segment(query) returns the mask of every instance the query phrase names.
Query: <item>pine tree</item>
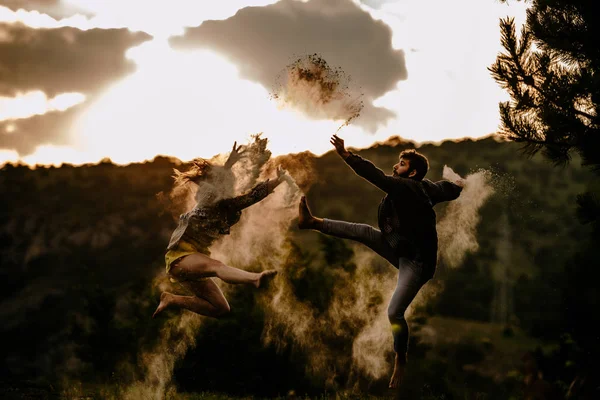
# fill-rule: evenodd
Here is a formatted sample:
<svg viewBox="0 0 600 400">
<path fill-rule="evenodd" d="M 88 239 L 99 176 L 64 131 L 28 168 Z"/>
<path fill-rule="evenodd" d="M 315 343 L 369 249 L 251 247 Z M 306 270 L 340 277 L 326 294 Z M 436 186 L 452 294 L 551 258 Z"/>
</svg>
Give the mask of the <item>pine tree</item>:
<svg viewBox="0 0 600 400">
<path fill-rule="evenodd" d="M 529 156 L 541 151 L 556 165 L 563 165 L 569 162 L 574 151 L 582 157 L 582 163 L 600 174 L 600 26 L 597 22 L 598 10 L 594 0 L 532 0 L 520 36 L 516 34 L 514 19 L 508 18 L 500 20 L 501 38 L 504 50 L 489 69 L 497 82 L 509 92 L 512 100 L 499 104 L 502 124 L 500 133 L 508 139 L 525 144 L 523 148 Z M 589 192 L 578 196 L 579 215 L 583 223 L 593 223 L 596 233 L 600 230 L 600 202 L 594 193 Z"/>
<path fill-rule="evenodd" d="M 511 140 L 522 143 L 526 154 L 533 155 L 540 151 L 556 165 L 563 165 L 569 162 L 574 152 L 579 154 L 583 163 L 600 175 L 600 30 L 597 1 L 587 0 L 530 0 L 526 22 L 518 36 L 513 18 L 500 20 L 501 39 L 504 50 L 489 69 L 497 82 L 510 93 L 511 100 L 500 104 L 501 134 Z M 582 392 L 598 390 L 597 385 L 590 383 L 598 377 L 598 356 L 600 349 L 597 334 L 590 332 L 589 327 L 600 322 L 597 306 L 600 299 L 597 288 L 599 279 L 597 242 L 600 238 L 600 203 L 596 194 L 591 191 L 578 196 L 578 216 L 582 223 L 593 225 L 592 238 L 573 259 L 566 268 L 564 298 L 566 330 L 571 333 L 582 350 L 581 367 L 567 397 L 587 398 Z M 591 190 L 598 186 L 598 181 L 590 183 Z M 579 381 L 588 383 L 578 388 Z"/>
</svg>

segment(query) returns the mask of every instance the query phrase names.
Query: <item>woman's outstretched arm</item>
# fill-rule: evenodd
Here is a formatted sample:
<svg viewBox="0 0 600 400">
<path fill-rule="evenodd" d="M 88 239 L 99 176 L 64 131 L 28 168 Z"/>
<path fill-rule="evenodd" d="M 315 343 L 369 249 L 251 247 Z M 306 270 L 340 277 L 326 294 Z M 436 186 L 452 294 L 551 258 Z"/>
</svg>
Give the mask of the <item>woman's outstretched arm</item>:
<svg viewBox="0 0 600 400">
<path fill-rule="evenodd" d="M 248 192 L 239 196 L 221 200 L 221 205 L 241 210 L 250 206 L 262 200 L 283 182 L 285 174 L 288 173 L 278 165 L 277 171 L 277 175 L 275 179 L 269 179 L 259 183 Z"/>
</svg>

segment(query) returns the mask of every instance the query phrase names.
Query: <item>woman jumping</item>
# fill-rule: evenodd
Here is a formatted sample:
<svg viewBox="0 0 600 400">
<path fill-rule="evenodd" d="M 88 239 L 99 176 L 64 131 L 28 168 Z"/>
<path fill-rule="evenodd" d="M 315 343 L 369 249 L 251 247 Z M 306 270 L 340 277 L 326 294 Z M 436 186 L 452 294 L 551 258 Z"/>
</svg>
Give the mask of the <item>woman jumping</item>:
<svg viewBox="0 0 600 400">
<path fill-rule="evenodd" d="M 220 261 L 210 257 L 209 247 L 222 235 L 229 234 L 230 228 L 240 220 L 242 210 L 262 200 L 276 188 L 284 179 L 286 171 L 278 166 L 276 178 L 260 182 L 248 192 L 239 196 L 233 197 L 235 179 L 231 168 L 241 157 L 241 145 L 237 148 L 235 142 L 232 151 L 224 166 L 214 165 L 202 159 L 193 160 L 191 169 L 185 172 L 175 171 L 175 187 L 191 182 L 199 185 L 196 197 L 196 205 L 192 210 L 180 216 L 179 223 L 172 235 L 165 255 L 166 271 L 172 282 L 179 282 L 191 291 L 194 295 L 190 296 L 177 295 L 166 291 L 161 294 L 160 303 L 152 317 L 154 318 L 166 308 L 183 308 L 201 315 L 218 318 L 230 312 L 230 307 L 222 292 L 212 278 L 216 277 L 229 284 L 247 284 L 259 288 L 278 272 L 270 269 L 259 273 L 250 272 L 229 266 Z"/>
</svg>

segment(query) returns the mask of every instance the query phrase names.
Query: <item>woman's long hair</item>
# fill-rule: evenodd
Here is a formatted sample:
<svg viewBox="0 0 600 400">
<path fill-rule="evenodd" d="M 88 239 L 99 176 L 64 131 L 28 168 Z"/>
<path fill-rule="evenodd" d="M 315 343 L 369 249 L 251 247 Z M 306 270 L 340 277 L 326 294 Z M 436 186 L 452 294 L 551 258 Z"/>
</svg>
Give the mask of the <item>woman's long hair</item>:
<svg viewBox="0 0 600 400">
<path fill-rule="evenodd" d="M 177 169 L 173 168 L 174 174 L 172 177 L 174 178 L 174 188 L 180 187 L 190 182 L 197 183 L 202 179 L 205 179 L 211 168 L 211 164 L 207 161 L 201 158 L 196 158 L 191 161 L 191 167 L 186 172 L 182 172 Z"/>
<path fill-rule="evenodd" d="M 197 189 L 194 185 L 190 185 L 190 183 L 198 184 L 201 180 L 206 179 L 212 166 L 209 162 L 201 158 L 196 158 L 191 161 L 191 167 L 187 170 L 183 172 L 173 167 L 174 174 L 171 176 L 174 180 L 173 186 L 167 194 L 161 191 L 157 195 L 158 200 L 163 206 L 165 211 L 169 212 L 176 221 L 180 214 L 189 210 L 194 204 L 195 193 Z"/>
</svg>

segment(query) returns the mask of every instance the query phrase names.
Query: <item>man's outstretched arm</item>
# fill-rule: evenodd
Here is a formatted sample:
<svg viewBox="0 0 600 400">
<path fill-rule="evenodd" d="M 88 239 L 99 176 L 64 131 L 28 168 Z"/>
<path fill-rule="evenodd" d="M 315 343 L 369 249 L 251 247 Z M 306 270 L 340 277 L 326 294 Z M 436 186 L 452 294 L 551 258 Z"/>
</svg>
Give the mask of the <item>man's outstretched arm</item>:
<svg viewBox="0 0 600 400">
<path fill-rule="evenodd" d="M 430 191 L 431 198 L 436 204 L 441 202 L 450 201 L 457 199 L 462 191 L 464 186 L 465 181 L 462 179 L 454 181 L 441 180 L 443 181 L 432 182 L 432 188 L 434 189 Z"/>
<path fill-rule="evenodd" d="M 354 170 L 356 174 L 362 177 L 380 189 L 387 193 L 396 193 L 404 188 L 404 178 L 387 175 L 380 169 L 371 162 L 361 157 L 350 152 L 345 148 L 344 141 L 336 135 L 333 135 L 330 141 L 342 159 Z"/>
</svg>

